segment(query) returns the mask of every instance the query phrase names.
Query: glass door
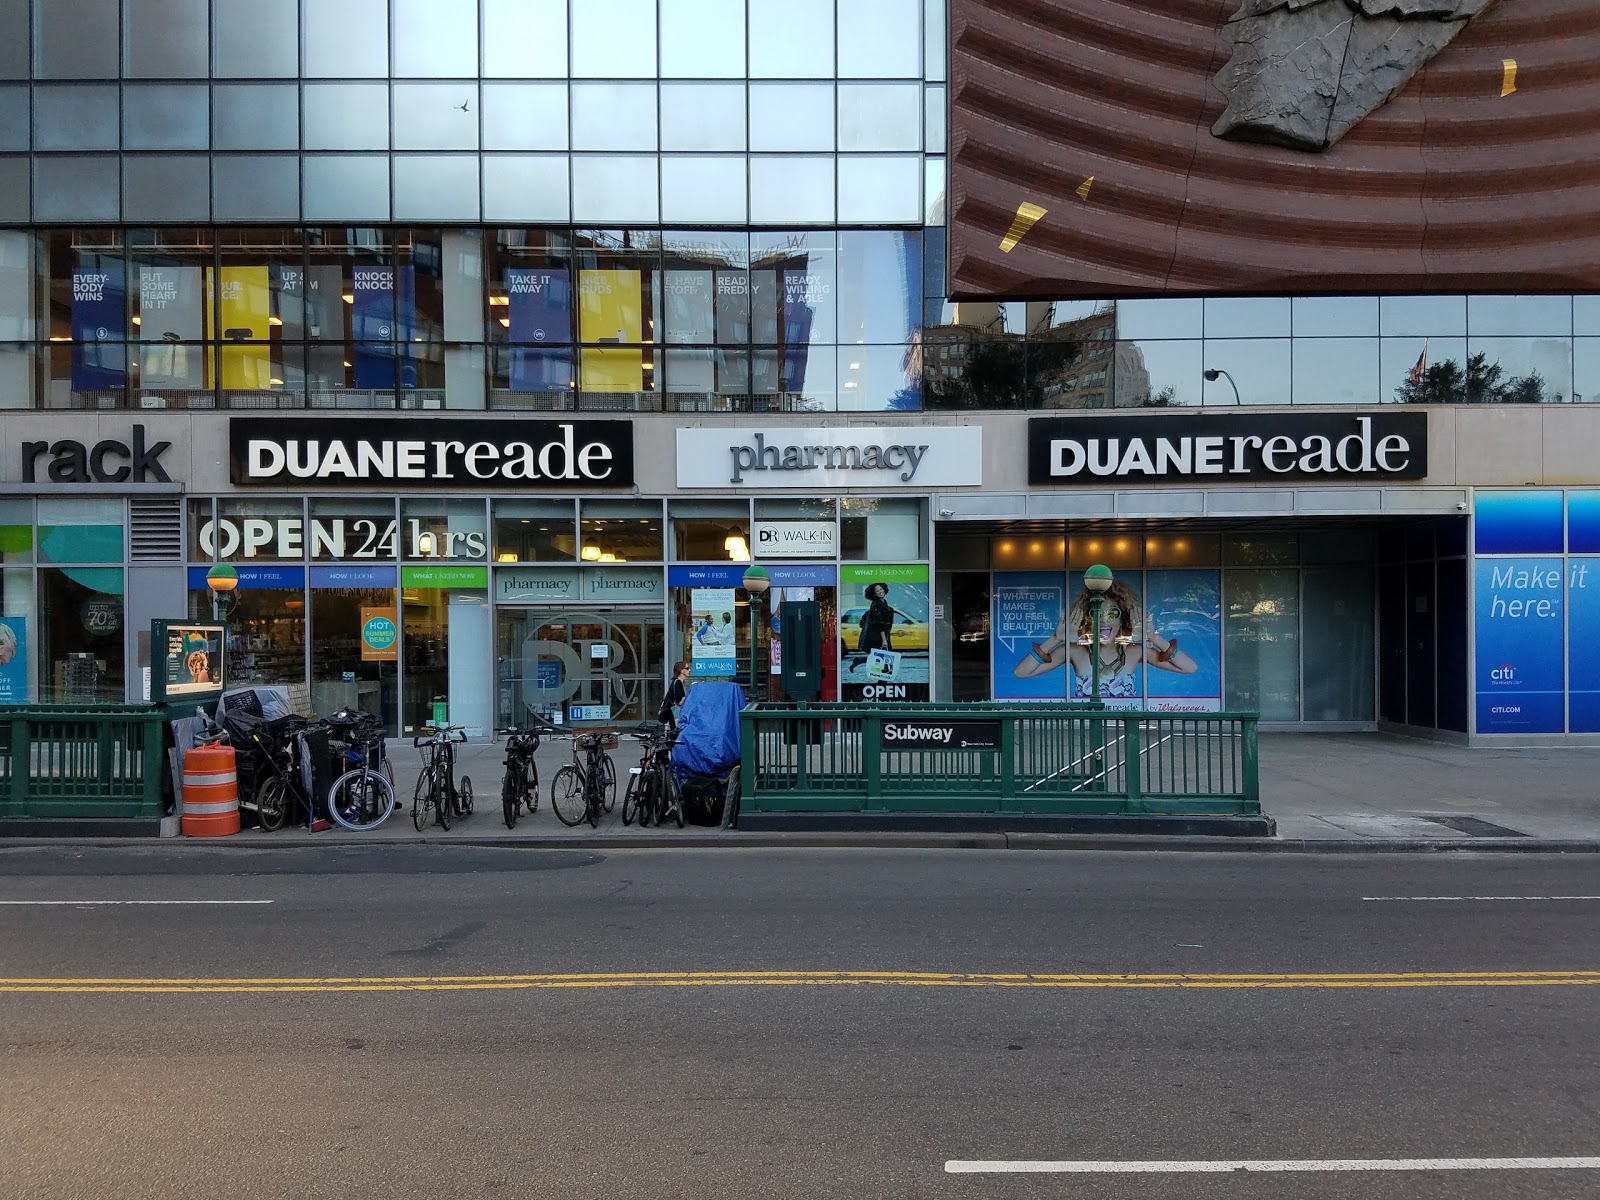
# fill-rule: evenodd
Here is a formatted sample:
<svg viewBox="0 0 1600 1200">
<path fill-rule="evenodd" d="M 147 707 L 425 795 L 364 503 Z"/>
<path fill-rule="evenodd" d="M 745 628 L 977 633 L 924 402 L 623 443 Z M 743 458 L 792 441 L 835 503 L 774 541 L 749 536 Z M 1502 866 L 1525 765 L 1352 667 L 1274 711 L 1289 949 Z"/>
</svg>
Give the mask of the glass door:
<svg viewBox="0 0 1600 1200">
<path fill-rule="evenodd" d="M 497 651 L 498 681 L 496 719 L 501 727 L 525 724 L 530 714 L 581 726 L 626 725 L 653 720 L 663 698 L 667 674 L 665 626 L 661 611 L 603 607 L 533 606 L 522 608 L 501 606 L 498 610 Z"/>
</svg>

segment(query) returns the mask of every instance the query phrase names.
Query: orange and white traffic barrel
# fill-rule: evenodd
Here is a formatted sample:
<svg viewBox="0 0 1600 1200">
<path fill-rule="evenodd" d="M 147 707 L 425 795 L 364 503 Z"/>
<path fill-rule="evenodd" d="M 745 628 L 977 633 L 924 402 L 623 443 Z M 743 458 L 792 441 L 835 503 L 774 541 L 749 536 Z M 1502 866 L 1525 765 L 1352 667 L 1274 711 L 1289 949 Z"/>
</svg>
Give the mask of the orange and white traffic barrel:
<svg viewBox="0 0 1600 1200">
<path fill-rule="evenodd" d="M 182 832 L 184 836 L 205 837 L 230 835 L 240 832 L 240 822 L 235 753 L 230 746 L 212 744 L 193 747 L 183 755 L 182 816 Z"/>
</svg>

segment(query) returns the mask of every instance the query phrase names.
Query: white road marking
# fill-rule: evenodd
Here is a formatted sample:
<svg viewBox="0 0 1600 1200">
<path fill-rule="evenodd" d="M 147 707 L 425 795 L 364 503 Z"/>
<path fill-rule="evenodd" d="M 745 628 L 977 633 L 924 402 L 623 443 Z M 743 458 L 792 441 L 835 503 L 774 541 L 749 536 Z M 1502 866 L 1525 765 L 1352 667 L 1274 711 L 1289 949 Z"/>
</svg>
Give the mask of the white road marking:
<svg viewBox="0 0 1600 1200">
<path fill-rule="evenodd" d="M 1538 896 L 1496 896 L 1480 895 L 1478 896 L 1368 896 L 1360 898 L 1366 902 L 1540 902 L 1563 901 L 1600 901 L 1600 895 L 1592 895 L 1558 896 L 1554 895 Z"/>
<path fill-rule="evenodd" d="M 221 905 L 230 906 L 253 905 L 270 905 L 276 901 L 264 899 L 238 900 L 201 900 L 0 900 L 0 905 L 9 906 L 163 906 L 190 905 Z"/>
<path fill-rule="evenodd" d="M 962 1174 L 1021 1173 L 1126 1174 L 1137 1173 L 1220 1173 L 1361 1172 L 1495 1170 L 1600 1170 L 1600 1157 L 1569 1157 L 1565 1158 L 1456 1158 L 1422 1159 L 1160 1161 L 1055 1161 L 1046 1160 L 946 1161 L 945 1172 Z"/>
</svg>

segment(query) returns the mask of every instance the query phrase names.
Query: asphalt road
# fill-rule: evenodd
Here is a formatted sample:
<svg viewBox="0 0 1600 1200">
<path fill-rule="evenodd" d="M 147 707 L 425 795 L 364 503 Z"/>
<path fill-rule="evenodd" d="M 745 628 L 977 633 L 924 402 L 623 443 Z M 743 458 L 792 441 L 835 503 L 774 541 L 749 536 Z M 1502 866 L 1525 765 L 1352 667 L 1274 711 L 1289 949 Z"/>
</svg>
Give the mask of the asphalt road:
<svg viewBox="0 0 1600 1200">
<path fill-rule="evenodd" d="M 0 932 L 0 1194 L 25 1198 L 352 1197 L 1091 1197 L 1192 1200 L 1585 1197 L 1600 1195 L 1600 1169 L 1393 1169 L 1395 1160 L 1600 1158 L 1600 885 L 1589 856 L 1279 856 L 868 850 L 579 852 L 423 847 L 247 851 L 189 846 L 106 850 L 0 849 L 0 903 Z M 1146 1164 L 1138 1173 L 950 1174 L 949 1161 Z M 1151 1171 L 1151 1162 L 1295 1164 L 1296 1173 Z M 1384 1160 L 1382 1171 L 1302 1170 L 1310 1160 Z"/>
</svg>

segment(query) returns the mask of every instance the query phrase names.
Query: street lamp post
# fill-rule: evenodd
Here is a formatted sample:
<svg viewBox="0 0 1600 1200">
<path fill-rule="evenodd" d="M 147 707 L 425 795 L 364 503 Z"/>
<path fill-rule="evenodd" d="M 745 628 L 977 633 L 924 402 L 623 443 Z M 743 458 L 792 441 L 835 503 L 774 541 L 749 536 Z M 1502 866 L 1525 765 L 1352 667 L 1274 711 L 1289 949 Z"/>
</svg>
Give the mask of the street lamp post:
<svg viewBox="0 0 1600 1200">
<path fill-rule="evenodd" d="M 1226 378 L 1232 388 L 1236 405 L 1241 405 L 1240 395 L 1236 384 L 1230 373 L 1223 369 L 1205 369 L 1204 378 L 1208 381 L 1214 382 L 1220 377 Z"/>
<path fill-rule="evenodd" d="M 212 594 L 214 619 L 226 626 L 234 600 L 233 594 L 239 583 L 237 570 L 225 562 L 218 562 L 211 567 L 206 576 L 206 583 Z"/>
<path fill-rule="evenodd" d="M 765 602 L 764 597 L 771 584 L 770 575 L 764 567 L 752 562 L 743 573 L 742 583 L 750 598 L 751 629 L 750 633 L 752 662 L 751 681 L 754 702 L 758 703 L 764 699 L 765 671 L 759 671 L 761 657 L 759 645 L 760 615 Z"/>
<path fill-rule="evenodd" d="M 1089 614 L 1091 628 L 1088 641 L 1091 664 L 1091 686 L 1089 706 L 1102 710 L 1105 706 L 1101 691 L 1100 621 L 1104 603 L 1104 593 L 1113 585 L 1114 577 L 1110 569 L 1102 564 L 1095 564 L 1086 569 L 1084 577 L 1084 587 L 1090 594 Z"/>
</svg>

